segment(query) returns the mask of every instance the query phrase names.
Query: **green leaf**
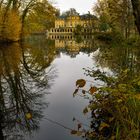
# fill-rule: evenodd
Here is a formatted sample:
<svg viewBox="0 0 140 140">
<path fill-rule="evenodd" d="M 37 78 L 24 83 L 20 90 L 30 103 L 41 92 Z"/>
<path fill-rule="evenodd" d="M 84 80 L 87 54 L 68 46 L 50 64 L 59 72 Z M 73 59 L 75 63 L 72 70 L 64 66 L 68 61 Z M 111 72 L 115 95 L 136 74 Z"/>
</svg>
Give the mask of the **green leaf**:
<svg viewBox="0 0 140 140">
<path fill-rule="evenodd" d="M 127 89 L 127 85 L 125 84 L 119 84 L 118 87 L 121 92 L 125 92 L 129 89 Z"/>
<path fill-rule="evenodd" d="M 140 81 L 139 80 L 137 84 L 138 84 L 139 87 L 140 85 Z"/>
<path fill-rule="evenodd" d="M 102 95 L 98 93 L 98 94 L 95 95 L 96 99 L 101 99 L 102 97 Z"/>
<path fill-rule="evenodd" d="M 117 102 L 120 103 L 124 101 L 122 99 L 118 99 Z"/>
<path fill-rule="evenodd" d="M 84 114 L 88 113 L 88 108 L 86 107 L 83 111 Z"/>
<path fill-rule="evenodd" d="M 76 86 L 79 87 L 84 87 L 86 83 L 87 82 L 83 79 L 80 79 L 76 81 Z"/>
</svg>

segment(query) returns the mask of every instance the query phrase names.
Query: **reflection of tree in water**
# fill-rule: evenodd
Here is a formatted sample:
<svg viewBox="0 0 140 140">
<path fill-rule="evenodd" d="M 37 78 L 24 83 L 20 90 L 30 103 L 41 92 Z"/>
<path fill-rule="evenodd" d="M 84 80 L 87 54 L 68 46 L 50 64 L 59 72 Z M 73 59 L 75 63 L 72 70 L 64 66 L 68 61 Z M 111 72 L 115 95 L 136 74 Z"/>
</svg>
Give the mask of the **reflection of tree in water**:
<svg viewBox="0 0 140 140">
<path fill-rule="evenodd" d="M 100 66 L 104 68 L 106 67 L 110 68 L 113 72 L 118 73 L 123 69 L 123 70 L 128 69 L 131 71 L 131 74 L 138 73 L 139 71 L 140 64 L 139 63 L 139 56 L 140 52 L 138 48 L 134 47 L 127 46 L 123 47 L 125 46 L 106 46 L 108 45 L 100 47 L 100 49 L 99 56 L 98 54 L 95 58 L 97 62 Z"/>
<path fill-rule="evenodd" d="M 49 50 L 42 50 L 35 47 L 34 52 L 29 47 L 25 49 L 24 47 L 19 48 L 19 44 L 13 44 L 13 46 L 2 46 L 0 50 L 0 140 L 7 139 L 24 139 L 23 137 L 27 132 L 31 132 L 34 130 L 38 129 L 39 125 L 39 121 L 42 117 L 42 110 L 47 104 L 43 100 L 44 93 L 48 93 L 47 89 L 50 88 L 51 83 L 50 82 L 51 79 L 54 78 L 51 72 L 51 67 L 49 71 L 46 69 L 52 61 L 54 57 Z M 44 56 L 44 58 L 37 59 L 40 57 Z"/>
<path fill-rule="evenodd" d="M 82 79 L 76 81 L 76 85 L 77 87 L 73 93 L 74 97 L 78 95 L 86 99 L 89 99 L 89 104 L 83 111 L 84 114 L 89 113 L 91 115 L 89 128 L 85 129 L 84 125 L 80 121 L 79 123 L 77 129 L 72 131 L 71 134 L 82 136 L 89 140 L 94 139 L 139 139 L 139 118 L 140 120 L 139 109 L 140 106 L 139 101 L 139 95 L 140 87 L 139 83 L 140 79 L 139 70 L 140 66 L 139 59 L 139 52 L 140 54 L 139 48 L 131 47 L 113 47 L 104 46 L 104 48 L 100 47 L 99 52 L 94 55 L 94 59 L 99 67 L 89 69 L 85 69 L 85 74 L 93 78 L 93 81 L 86 81 Z M 110 75 L 110 71 L 104 71 L 104 68 L 108 68 L 117 75 L 114 76 Z M 90 82 L 90 85 L 86 91 L 84 85 Z"/>
</svg>

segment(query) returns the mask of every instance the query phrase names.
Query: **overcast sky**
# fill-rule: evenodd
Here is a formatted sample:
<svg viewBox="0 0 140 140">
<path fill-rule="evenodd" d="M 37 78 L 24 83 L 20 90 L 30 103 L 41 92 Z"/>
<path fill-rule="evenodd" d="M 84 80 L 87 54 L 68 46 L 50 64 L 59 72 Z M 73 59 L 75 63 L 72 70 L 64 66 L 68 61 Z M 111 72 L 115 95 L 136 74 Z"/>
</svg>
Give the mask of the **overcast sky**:
<svg viewBox="0 0 140 140">
<path fill-rule="evenodd" d="M 78 12 L 81 14 L 86 13 L 89 11 L 91 12 L 93 10 L 91 10 L 96 0 L 55 0 L 56 4 L 56 7 L 60 9 L 61 13 L 63 11 L 69 10 L 71 8 L 75 8 L 77 11 Z"/>
</svg>

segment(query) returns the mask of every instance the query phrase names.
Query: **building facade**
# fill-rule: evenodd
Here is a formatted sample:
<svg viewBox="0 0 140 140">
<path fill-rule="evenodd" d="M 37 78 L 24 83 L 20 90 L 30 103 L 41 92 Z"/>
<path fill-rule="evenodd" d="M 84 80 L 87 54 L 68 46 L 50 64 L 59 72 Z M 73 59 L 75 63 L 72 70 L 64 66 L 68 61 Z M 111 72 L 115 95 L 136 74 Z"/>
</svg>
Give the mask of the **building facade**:
<svg viewBox="0 0 140 140">
<path fill-rule="evenodd" d="M 55 27 L 50 29 L 49 34 L 72 34 L 78 32 L 79 29 L 80 31 L 80 33 L 89 34 L 93 33 L 94 32 L 94 28 L 93 28 L 95 24 L 94 24 L 96 19 L 95 16 L 94 16 L 90 14 L 86 14 L 84 15 L 72 15 L 68 16 L 64 17 L 66 16 L 61 16 L 56 19 L 55 22 Z"/>
</svg>

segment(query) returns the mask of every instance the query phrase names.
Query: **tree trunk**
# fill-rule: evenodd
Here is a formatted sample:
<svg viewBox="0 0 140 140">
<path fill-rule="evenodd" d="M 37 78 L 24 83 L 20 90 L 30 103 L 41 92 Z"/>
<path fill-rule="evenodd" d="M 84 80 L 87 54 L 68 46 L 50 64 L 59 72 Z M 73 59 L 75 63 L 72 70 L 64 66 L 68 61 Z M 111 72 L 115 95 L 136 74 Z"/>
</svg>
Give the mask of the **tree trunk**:
<svg viewBox="0 0 140 140">
<path fill-rule="evenodd" d="M 21 30 L 20 39 L 23 40 L 24 36 L 24 30 L 25 18 L 28 12 L 28 8 L 26 8 L 23 12 L 22 16 L 21 17 Z"/>
<path fill-rule="evenodd" d="M 131 0 L 133 8 L 133 13 L 135 18 L 135 22 L 137 29 L 139 33 L 140 36 L 140 0 Z"/>
<path fill-rule="evenodd" d="M 4 138 L 1 125 L 0 123 L 0 140 L 4 140 Z"/>
<path fill-rule="evenodd" d="M 4 0 L 1 0 L 0 3 L 0 10 L 2 6 Z"/>
</svg>

